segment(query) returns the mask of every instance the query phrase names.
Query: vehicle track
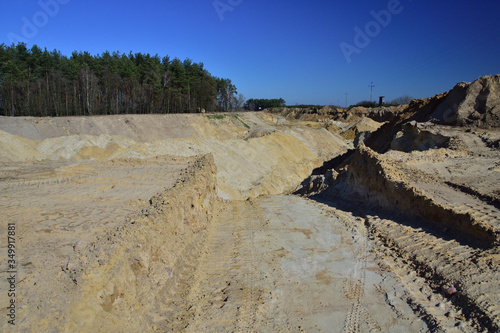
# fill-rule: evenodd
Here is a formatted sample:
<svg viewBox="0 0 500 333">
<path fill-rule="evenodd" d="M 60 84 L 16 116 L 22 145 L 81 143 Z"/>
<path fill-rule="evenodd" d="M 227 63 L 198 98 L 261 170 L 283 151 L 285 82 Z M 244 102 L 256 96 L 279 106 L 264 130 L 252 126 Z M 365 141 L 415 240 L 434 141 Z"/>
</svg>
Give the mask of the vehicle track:
<svg viewBox="0 0 500 333">
<path fill-rule="evenodd" d="M 381 218 L 375 215 L 368 215 L 366 221 L 372 235 L 381 241 L 380 247 L 386 246 L 389 250 L 388 254 L 393 260 L 393 270 L 407 282 L 412 295 L 412 300 L 430 319 L 436 329 L 448 330 L 452 327 L 462 327 L 461 331 L 470 331 L 470 327 L 493 332 L 498 329 L 499 307 L 491 305 L 499 300 L 498 286 L 499 275 L 491 270 L 499 264 L 497 250 L 482 251 L 471 246 L 459 242 L 452 238 L 447 238 L 445 234 L 439 234 L 427 228 L 423 225 L 404 225 L 391 219 Z M 433 296 L 429 299 L 424 297 L 420 297 L 406 277 L 409 271 L 416 271 L 418 276 L 414 280 L 428 285 Z M 443 298 L 441 288 L 452 284 L 457 287 L 458 293 L 449 299 Z"/>
<path fill-rule="evenodd" d="M 234 201 L 226 206 L 219 219 L 209 228 L 200 257 L 196 261 L 196 266 L 191 272 L 191 278 L 187 279 L 189 286 L 181 296 L 171 298 L 183 302 L 178 311 L 173 317 L 174 321 L 168 325 L 171 331 L 200 332 L 218 332 L 225 331 L 252 332 L 255 322 L 255 314 L 260 295 L 255 282 L 255 275 L 254 252 L 252 242 L 252 225 L 258 217 L 248 201 Z M 180 291 L 172 290 L 178 296 Z"/>
<path fill-rule="evenodd" d="M 365 242 L 357 254 L 357 261 L 349 272 L 349 277 L 344 285 L 344 292 L 353 302 L 344 325 L 344 332 L 359 332 L 367 329 L 372 332 L 383 331 L 377 323 L 371 319 L 363 306 L 362 287 L 365 282 L 366 264 L 362 258 L 373 251 L 378 255 L 379 265 L 386 273 L 385 279 L 393 274 L 402 288 L 394 287 L 394 284 L 382 283 L 380 287 L 386 295 L 386 302 L 399 312 L 401 299 L 410 306 L 416 315 L 424 321 L 431 332 L 475 332 L 477 327 L 481 327 L 477 320 L 466 316 L 467 310 L 460 307 L 460 301 L 454 301 L 460 297 L 446 298 L 442 293 L 441 286 L 453 283 L 457 286 L 463 287 L 456 282 L 465 268 L 459 265 L 481 251 L 452 239 L 440 238 L 423 225 L 417 225 L 416 221 L 403 223 L 394 216 L 385 215 L 381 217 L 368 210 L 364 210 L 363 205 L 357 205 L 353 211 L 355 215 L 362 216 L 365 226 L 356 228 L 352 232 L 358 232 L 366 237 L 359 238 Z M 347 214 L 349 206 L 353 207 L 352 203 L 341 201 L 327 203 L 328 205 L 318 204 L 325 213 L 343 216 Z M 446 270 L 445 279 L 436 272 L 436 268 L 430 268 L 431 264 Z M 450 269 L 453 265 L 457 271 L 453 275 Z M 362 329 L 360 323 L 368 325 Z M 365 265 L 365 270 L 360 270 Z"/>
<path fill-rule="evenodd" d="M 382 331 L 378 324 L 370 315 L 367 311 L 363 303 L 364 291 L 366 287 L 365 283 L 366 279 L 366 274 L 367 264 L 366 259 L 368 255 L 368 248 L 366 230 L 362 229 L 357 229 L 353 232 L 358 232 L 362 244 L 356 256 L 356 261 L 354 265 L 350 270 L 347 279 L 345 280 L 343 289 L 344 297 L 352 301 L 351 307 L 346 317 L 346 320 L 344 326 L 344 332 L 361 332 L 361 323 L 367 324 L 371 332 L 378 332 Z"/>
<path fill-rule="evenodd" d="M 415 270 L 411 258 L 402 250 L 395 251 L 396 244 L 406 244 L 409 252 L 428 246 L 428 235 L 415 233 L 400 231 L 404 226 L 394 221 L 367 214 L 366 219 L 348 210 L 296 197 L 278 196 L 256 200 L 234 201 L 225 204 L 225 208 L 209 227 L 191 245 L 187 246 L 172 269 L 173 278 L 159 294 L 153 330 L 176 332 L 279 332 L 304 331 L 319 332 L 325 327 L 332 327 L 333 332 L 383 332 L 391 328 L 420 333 L 424 327 L 431 332 L 473 332 L 480 322 L 462 311 L 455 301 L 447 299 L 436 290 L 435 281 Z M 455 249 L 457 244 L 444 240 L 432 248 L 438 258 Z M 475 249 L 464 246 L 460 258 L 474 257 Z"/>
</svg>

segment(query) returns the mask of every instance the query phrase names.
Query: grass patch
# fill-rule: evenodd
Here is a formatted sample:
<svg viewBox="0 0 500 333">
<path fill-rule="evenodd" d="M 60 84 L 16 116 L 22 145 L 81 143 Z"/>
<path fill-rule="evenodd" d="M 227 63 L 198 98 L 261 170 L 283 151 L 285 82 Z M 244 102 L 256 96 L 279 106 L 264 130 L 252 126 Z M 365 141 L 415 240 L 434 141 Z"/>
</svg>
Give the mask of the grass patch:
<svg viewBox="0 0 500 333">
<path fill-rule="evenodd" d="M 236 115 L 232 115 L 232 117 L 238 120 L 243 124 L 245 128 L 250 129 L 250 126 L 244 122 Z"/>
<path fill-rule="evenodd" d="M 209 119 L 214 119 L 221 120 L 225 118 L 225 115 L 207 115 L 205 116 Z"/>
<path fill-rule="evenodd" d="M 221 120 L 228 116 L 229 115 L 212 114 L 214 115 L 204 115 L 209 119 Z M 242 123 L 245 128 L 250 129 L 251 127 L 243 121 L 236 115 L 232 115 L 230 116 L 233 120 L 234 121 L 236 120 Z"/>
</svg>

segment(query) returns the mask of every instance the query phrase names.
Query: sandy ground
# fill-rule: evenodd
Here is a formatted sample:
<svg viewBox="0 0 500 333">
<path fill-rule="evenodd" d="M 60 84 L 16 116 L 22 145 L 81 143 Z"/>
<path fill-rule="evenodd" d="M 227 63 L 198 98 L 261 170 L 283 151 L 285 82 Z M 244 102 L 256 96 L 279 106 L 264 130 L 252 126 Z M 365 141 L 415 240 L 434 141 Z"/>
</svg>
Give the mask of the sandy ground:
<svg viewBox="0 0 500 333">
<path fill-rule="evenodd" d="M 498 156 L 487 140 L 462 137 L 460 143 L 470 146 L 469 150 L 433 149 L 427 152 L 390 151 L 383 157 L 374 157 L 372 166 L 365 157 L 361 194 L 380 203 L 396 180 L 411 179 L 404 184 L 425 192 L 442 206 L 457 204 L 457 198 L 476 203 L 485 213 L 470 220 L 480 227 L 491 226 L 487 247 L 429 228 L 429 222 L 386 212 L 387 207 L 368 205 L 347 196 L 317 196 L 310 199 L 281 194 L 290 193 L 316 168 L 354 146 L 359 133 L 374 130 L 381 125 L 370 120 L 350 124 L 353 135 L 341 136 L 323 124 L 288 120 L 281 122 L 266 114 L 246 113 L 216 118 L 204 115 L 122 116 L 78 118 L 0 118 L 0 208 L 2 215 L 0 250 L 2 254 L 0 287 L 1 331 L 26 332 L 166 331 L 171 332 L 459 332 L 493 331 L 498 319 L 498 248 L 492 245 L 499 218 L 497 207 L 485 201 L 497 197 Z M 16 327 L 6 321 L 10 297 L 8 293 L 7 239 L 9 222 L 16 225 Z M 457 282 L 458 295 L 446 298 L 441 287 Z M 457 189 L 466 184 L 476 197 Z M 473 309 L 463 303 L 474 298 Z M 479 155 L 485 163 L 473 166 Z M 386 169 L 392 178 L 380 176 Z M 473 176 L 480 171 L 483 178 Z"/>
<path fill-rule="evenodd" d="M 235 202 L 226 209 L 215 229 L 211 231 L 205 255 L 200 260 L 200 264 L 186 300 L 182 322 L 175 322 L 175 329 L 191 332 L 218 332 L 241 331 L 270 332 L 349 332 L 377 330 L 387 332 L 414 332 L 425 331 L 426 325 L 402 300 L 393 298 L 396 291 L 402 292 L 403 288 L 395 276 L 383 272 L 379 267 L 380 262 L 375 258 L 360 219 L 344 212 L 328 208 L 304 199 L 290 196 L 273 196 L 253 201 Z M 395 311 L 392 302 L 397 303 L 399 311 Z"/>
<path fill-rule="evenodd" d="M 16 226 L 16 241 L 18 321 L 18 327 L 32 327 L 50 313 L 57 312 L 68 303 L 75 286 L 69 275 L 69 270 L 78 263 L 74 259 L 76 253 L 82 250 L 98 236 L 123 224 L 127 216 L 140 209 L 143 203 L 165 187 L 171 187 L 180 173 L 192 159 L 179 157 L 163 157 L 155 160 L 115 161 L 104 163 L 87 162 L 79 163 L 66 161 L 31 164 L 18 164 L 3 168 L 0 207 L 3 223 L 1 250 L 6 256 L 7 250 L 6 238 L 7 224 L 12 223 Z M 10 289 L 6 279 L 1 279 L 0 289 L 4 291 Z M 8 304 L 7 293 L 2 291 L 1 298 L 3 304 Z M 8 270 L 5 261 L 1 264 L 3 275 Z M 3 328 L 7 329 L 6 321 L 2 321 Z"/>
</svg>

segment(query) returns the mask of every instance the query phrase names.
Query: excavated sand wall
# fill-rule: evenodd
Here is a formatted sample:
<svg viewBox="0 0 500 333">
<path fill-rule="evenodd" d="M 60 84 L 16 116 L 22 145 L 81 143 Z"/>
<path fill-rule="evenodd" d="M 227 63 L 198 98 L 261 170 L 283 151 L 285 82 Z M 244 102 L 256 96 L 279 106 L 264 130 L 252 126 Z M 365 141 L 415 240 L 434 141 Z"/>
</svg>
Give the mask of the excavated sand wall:
<svg viewBox="0 0 500 333">
<path fill-rule="evenodd" d="M 404 181 L 406 176 L 395 166 L 382 159 L 380 155 L 369 148 L 361 145 L 352 156 L 347 173 L 343 175 L 344 179 L 343 185 L 347 184 L 348 188 L 368 201 L 380 206 L 419 216 L 434 222 L 437 228 L 451 227 L 459 230 L 477 240 L 481 240 L 483 244 L 492 245 L 498 242 L 498 236 L 495 232 L 484 225 L 476 223 L 473 216 L 468 213 L 459 213 L 441 205 L 425 195 Z"/>
<path fill-rule="evenodd" d="M 57 318 L 48 318 L 41 323 L 39 329 L 44 330 L 48 328 L 43 325 L 57 325 L 59 330 L 77 332 L 118 331 L 147 331 L 154 330 L 156 319 L 168 312 L 171 305 L 170 292 L 182 283 L 182 275 L 203 242 L 204 232 L 217 210 L 216 181 L 216 168 L 212 155 L 204 155 L 188 166 L 178 179 L 173 187 L 156 194 L 140 212 L 127 218 L 122 225 L 101 235 L 72 258 L 65 269 L 69 271 L 68 277 L 78 287 L 75 295 L 67 297 L 68 303 L 62 313 L 53 314 Z"/>
<path fill-rule="evenodd" d="M 262 195 L 289 193 L 314 169 L 324 162 L 346 151 L 348 147 L 342 138 L 323 129 L 310 128 L 306 126 L 292 127 L 275 126 L 263 120 L 261 114 L 245 113 L 240 115 L 221 115 L 222 119 L 198 115 L 143 115 L 111 116 L 61 119 L 57 118 L 0 118 L 0 162 L 14 162 L 56 160 L 93 160 L 102 161 L 126 158 L 143 159 L 166 155 L 175 156 L 195 156 L 211 153 L 218 168 L 218 195 L 225 199 L 245 199 Z M 60 131 L 51 135 L 49 129 L 56 128 Z M 28 139 L 36 137 L 43 138 L 43 140 Z M 69 132 L 63 135 L 63 129 Z M 242 124 L 249 124 L 250 129 Z"/>
<path fill-rule="evenodd" d="M 0 116 L 0 130 L 19 136 L 34 140 L 43 140 L 51 138 L 74 135 L 85 135 L 98 136 L 102 134 L 107 134 L 111 136 L 121 136 L 126 137 L 138 142 L 144 142 L 169 138 L 183 138 L 190 137 L 197 134 L 191 123 L 204 118 L 194 114 L 157 114 L 141 115 L 131 114 L 128 115 L 86 116 L 64 117 L 10 117 Z"/>
</svg>

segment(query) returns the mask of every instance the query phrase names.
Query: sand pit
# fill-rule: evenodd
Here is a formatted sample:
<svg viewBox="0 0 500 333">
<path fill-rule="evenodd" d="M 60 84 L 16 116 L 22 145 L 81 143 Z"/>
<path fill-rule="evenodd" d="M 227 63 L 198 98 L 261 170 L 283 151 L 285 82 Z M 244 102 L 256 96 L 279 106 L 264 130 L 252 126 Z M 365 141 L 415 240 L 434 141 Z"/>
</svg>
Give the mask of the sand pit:
<svg viewBox="0 0 500 333">
<path fill-rule="evenodd" d="M 355 115 L 336 130 L 327 127 L 338 119 L 331 109 L 316 119 L 286 119 L 276 114 L 252 113 L 209 115 L 136 115 L 80 118 L 0 118 L 0 208 L 3 214 L 1 252 L 7 259 L 7 229 L 15 226 L 16 255 L 15 280 L 0 279 L 0 291 L 15 287 L 15 297 L 3 291 L 0 300 L 5 320 L 11 300 L 15 298 L 15 327 L 6 320 L 0 321 L 0 331 L 94 332 L 98 331 L 143 332 L 369 332 L 373 331 L 394 332 L 494 332 L 499 328 L 498 291 L 498 249 L 500 213 L 498 203 L 498 135 L 494 129 L 442 127 L 430 121 L 430 116 L 441 100 L 437 96 L 430 104 L 419 102 L 403 112 L 394 113 L 386 125 Z M 447 139 L 435 146 L 429 133 L 437 133 Z M 301 183 L 306 198 L 289 195 Z M 343 138 L 337 130 L 353 129 L 353 137 Z M 2 275 L 10 271 L 6 259 L 2 262 Z M 364 146 L 360 133 L 372 133 Z M 311 185 L 305 180 L 312 172 Z"/>
</svg>

